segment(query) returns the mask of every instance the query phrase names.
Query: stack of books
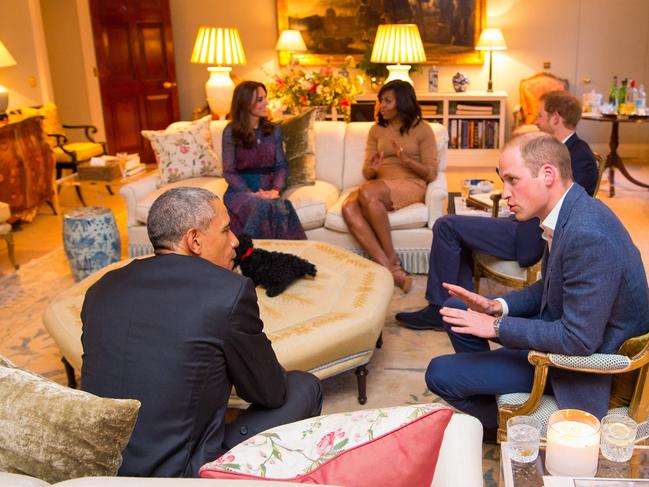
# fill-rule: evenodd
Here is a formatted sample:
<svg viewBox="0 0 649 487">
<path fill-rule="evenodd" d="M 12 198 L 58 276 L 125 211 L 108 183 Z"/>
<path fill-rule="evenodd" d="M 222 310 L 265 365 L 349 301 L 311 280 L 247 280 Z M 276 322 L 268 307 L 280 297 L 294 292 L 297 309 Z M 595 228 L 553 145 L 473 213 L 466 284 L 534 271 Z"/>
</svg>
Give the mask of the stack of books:
<svg viewBox="0 0 649 487">
<path fill-rule="evenodd" d="M 482 116 L 493 115 L 493 106 L 491 105 L 462 104 L 458 103 L 456 107 L 456 115 L 460 115 L 467 116 L 467 115 L 474 116 Z"/>
<path fill-rule="evenodd" d="M 140 173 L 146 170 L 146 166 L 140 162 L 140 158 L 139 154 L 135 153 L 127 154 L 129 153 L 118 153 L 116 158 L 119 162 L 122 169 L 122 177 L 128 177 Z"/>
<path fill-rule="evenodd" d="M 427 104 L 423 104 L 421 105 L 422 115 L 424 118 L 434 116 L 438 114 L 438 105 L 436 104 L 431 105 Z"/>
</svg>

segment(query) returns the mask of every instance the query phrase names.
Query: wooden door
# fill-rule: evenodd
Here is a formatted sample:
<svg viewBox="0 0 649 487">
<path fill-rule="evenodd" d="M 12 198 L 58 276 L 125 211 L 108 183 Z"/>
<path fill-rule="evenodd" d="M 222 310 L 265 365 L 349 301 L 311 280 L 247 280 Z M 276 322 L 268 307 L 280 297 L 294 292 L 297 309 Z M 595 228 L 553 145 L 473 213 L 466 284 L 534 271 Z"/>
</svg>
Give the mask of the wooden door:
<svg viewBox="0 0 649 487">
<path fill-rule="evenodd" d="M 90 0 L 90 7 L 107 142 L 110 153 L 123 152 L 138 152 L 143 162 L 155 162 L 150 145 L 141 135 L 140 131 L 144 129 L 158 130 L 179 119 L 178 97 L 174 59 L 169 0 Z"/>
</svg>

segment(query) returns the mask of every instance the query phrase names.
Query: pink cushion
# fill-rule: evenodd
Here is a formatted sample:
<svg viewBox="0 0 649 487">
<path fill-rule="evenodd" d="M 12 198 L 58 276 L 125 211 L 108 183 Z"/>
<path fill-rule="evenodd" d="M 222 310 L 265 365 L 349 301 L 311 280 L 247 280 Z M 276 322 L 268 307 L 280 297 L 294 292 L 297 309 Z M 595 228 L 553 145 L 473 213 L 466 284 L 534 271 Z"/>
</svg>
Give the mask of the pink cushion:
<svg viewBox="0 0 649 487">
<path fill-rule="evenodd" d="M 294 483 L 343 485 L 347 487 L 408 485 L 409 487 L 430 486 L 432 481 L 445 429 L 452 415 L 452 411 L 437 404 L 424 404 L 391 408 L 367 410 L 323 416 L 278 427 L 259 434 L 240 444 L 216 460 L 201 467 L 200 476 L 204 478 L 229 479 L 258 479 L 289 481 Z"/>
</svg>

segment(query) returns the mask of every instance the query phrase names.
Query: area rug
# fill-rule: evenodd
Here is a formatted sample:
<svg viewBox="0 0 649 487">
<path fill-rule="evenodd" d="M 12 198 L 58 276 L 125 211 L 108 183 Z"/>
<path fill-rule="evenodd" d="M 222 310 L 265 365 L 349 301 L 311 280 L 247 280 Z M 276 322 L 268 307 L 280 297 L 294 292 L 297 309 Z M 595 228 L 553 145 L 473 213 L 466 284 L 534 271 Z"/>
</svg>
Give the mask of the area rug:
<svg viewBox="0 0 649 487">
<path fill-rule="evenodd" d="M 390 304 L 383 334 L 383 348 L 377 349 L 368 367 L 369 373 L 367 380 L 367 404 L 360 406 L 357 401 L 357 384 L 354 372 L 350 371 L 323 381 L 325 401 L 322 414 L 362 409 L 428 402 L 442 402 L 427 389 L 424 380 L 425 369 L 431 358 L 438 355 L 452 353 L 452 349 L 445 334 L 431 331 L 413 331 L 399 326 L 393 316 L 397 311 L 417 309 L 425 305 L 424 292 L 426 284 L 426 276 L 414 276 L 413 288 L 407 296 L 396 288 Z M 0 353 L 20 366 L 36 372 L 62 384 L 67 384 L 59 349 L 42 325 L 42 315 L 49 301 L 60 292 L 74 283 L 63 249 L 58 248 L 24 265 L 17 271 L 0 279 Z M 486 486 L 497 486 L 499 448 L 485 445 L 483 449 L 483 470 Z"/>
</svg>

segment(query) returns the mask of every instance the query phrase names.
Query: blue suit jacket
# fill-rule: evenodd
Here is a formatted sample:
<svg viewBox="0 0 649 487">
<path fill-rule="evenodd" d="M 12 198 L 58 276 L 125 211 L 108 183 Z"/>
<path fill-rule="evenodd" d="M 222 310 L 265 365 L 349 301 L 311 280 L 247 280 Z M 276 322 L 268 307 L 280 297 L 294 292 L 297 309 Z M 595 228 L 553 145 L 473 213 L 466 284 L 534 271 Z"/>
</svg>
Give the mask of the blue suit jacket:
<svg viewBox="0 0 649 487">
<path fill-rule="evenodd" d="M 599 173 L 594 155 L 587 143 L 580 138 L 574 133 L 565 143 L 570 153 L 573 176 L 574 181 L 579 184 L 592 196 L 594 193 Z M 541 258 L 545 244 L 541 237 L 541 231 L 538 218 L 521 222 L 517 225 L 515 236 L 516 259 L 522 267 L 533 265 Z"/>
<path fill-rule="evenodd" d="M 530 349 L 572 355 L 589 355 L 596 352 L 615 353 L 623 342 L 630 337 L 642 334 L 649 330 L 649 303 L 647 282 L 640 254 L 623 225 L 607 206 L 598 200 L 589 197 L 582 187 L 575 184 L 568 192 L 560 211 L 550 251 L 544 258 L 542 279 L 530 287 L 504 296 L 509 308 L 509 316 L 503 320 L 500 329 L 500 341 L 509 348 Z M 600 417 L 606 414 L 610 393 L 611 375 L 585 374 L 553 369 L 550 374 L 550 384 L 560 407 L 586 410 Z"/>
</svg>

